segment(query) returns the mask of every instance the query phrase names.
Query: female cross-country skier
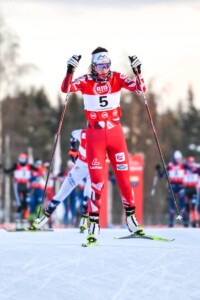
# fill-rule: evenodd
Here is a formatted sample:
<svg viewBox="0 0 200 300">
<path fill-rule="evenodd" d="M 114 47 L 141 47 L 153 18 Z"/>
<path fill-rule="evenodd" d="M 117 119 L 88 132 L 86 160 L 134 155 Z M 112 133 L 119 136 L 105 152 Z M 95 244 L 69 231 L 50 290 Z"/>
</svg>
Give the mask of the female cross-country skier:
<svg viewBox="0 0 200 300">
<path fill-rule="evenodd" d="M 123 88 L 133 92 L 140 93 L 145 92 L 144 80 L 141 78 L 141 61 L 135 56 L 130 57 L 131 68 L 140 76 L 140 81 L 137 76 L 135 81 L 125 75 L 111 70 L 111 61 L 107 49 L 98 46 L 92 53 L 90 73 L 80 77 L 73 81 L 70 87 L 70 92 L 81 92 L 83 96 L 85 114 L 88 122 L 86 132 L 87 140 L 86 153 L 91 182 L 91 195 L 88 205 L 89 219 L 88 238 L 87 236 L 88 243 L 96 242 L 99 234 L 99 217 L 101 205 L 101 197 L 104 184 L 104 174 L 106 155 L 108 156 L 114 170 L 117 182 L 121 192 L 122 201 L 126 214 L 127 225 L 131 233 L 142 233 L 143 229 L 138 223 L 135 214 L 135 204 L 134 193 L 130 183 L 128 152 L 127 147 L 120 120 L 121 113 L 120 104 L 120 90 Z M 63 93 L 68 93 L 68 85 L 67 74 L 74 72 L 79 63 L 79 55 L 74 55 L 67 61 L 67 73 L 62 83 L 61 89 Z"/>
<path fill-rule="evenodd" d="M 120 122 L 121 111 L 120 108 L 120 90 L 123 88 L 138 93 L 145 92 L 145 86 L 140 87 L 140 82 L 131 79 L 125 75 L 110 70 L 111 62 L 107 49 L 98 46 L 92 53 L 91 68 L 91 72 L 73 81 L 69 92 L 75 92 L 79 91 L 83 94 L 85 114 L 88 121 L 87 132 L 87 145 L 86 150 L 87 154 L 87 158 L 91 181 L 91 196 L 88 203 L 89 217 L 90 224 L 89 229 L 88 241 L 93 242 L 97 240 L 99 232 L 99 216 L 101 204 L 101 196 L 104 184 L 104 174 L 106 154 L 107 154 L 113 167 L 118 184 L 121 191 L 122 200 L 126 213 L 127 223 L 129 230 L 133 233 L 138 231 L 142 232 L 142 228 L 138 223 L 135 214 L 135 204 L 134 193 L 130 183 L 129 170 L 128 153 L 124 135 Z M 131 66 L 137 73 L 141 74 L 141 63 L 137 57 L 134 56 L 130 58 Z M 68 73 L 78 66 L 78 56 L 74 56 L 68 60 Z M 66 76 L 61 87 L 62 92 L 68 92 L 68 88 L 66 84 Z M 141 78 L 142 83 L 144 83 L 143 79 Z"/>
</svg>

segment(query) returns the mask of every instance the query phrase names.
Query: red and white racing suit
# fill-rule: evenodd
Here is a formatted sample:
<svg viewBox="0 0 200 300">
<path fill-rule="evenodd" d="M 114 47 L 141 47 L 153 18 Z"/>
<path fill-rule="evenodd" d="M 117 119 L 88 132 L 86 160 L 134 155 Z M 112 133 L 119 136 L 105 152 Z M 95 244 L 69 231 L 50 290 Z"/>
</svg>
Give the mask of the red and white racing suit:
<svg viewBox="0 0 200 300">
<path fill-rule="evenodd" d="M 134 193 L 130 183 L 128 153 L 126 143 L 121 125 L 119 120 L 121 115 L 120 102 L 120 90 L 124 88 L 133 92 L 141 93 L 141 87 L 145 92 L 145 86 L 140 87 L 139 81 L 134 81 L 125 75 L 117 72 L 111 72 L 111 75 L 106 82 L 100 83 L 93 80 L 92 76 L 88 74 L 78 78 L 71 83 L 70 92 L 75 92 L 79 91 L 83 94 L 84 108 L 88 124 L 86 132 L 87 136 L 87 145 L 86 150 L 87 158 L 91 181 L 91 187 L 92 191 L 88 209 L 89 213 L 99 214 L 101 205 L 101 196 L 104 183 L 104 177 L 106 155 L 107 154 L 113 167 L 118 185 L 121 192 L 124 208 L 135 207 Z M 65 76 L 61 88 L 62 92 L 68 92 L 67 79 Z M 145 82 L 141 79 L 142 84 Z"/>
</svg>

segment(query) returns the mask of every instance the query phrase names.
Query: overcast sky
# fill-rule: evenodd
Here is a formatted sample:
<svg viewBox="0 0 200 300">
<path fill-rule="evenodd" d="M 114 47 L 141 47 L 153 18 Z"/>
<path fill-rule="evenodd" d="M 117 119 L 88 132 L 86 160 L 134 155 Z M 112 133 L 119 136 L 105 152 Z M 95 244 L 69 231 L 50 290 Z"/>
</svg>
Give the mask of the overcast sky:
<svg viewBox="0 0 200 300">
<path fill-rule="evenodd" d="M 129 65 L 128 56 L 136 54 L 142 62 L 143 75 L 147 83 L 153 78 L 153 89 L 162 96 L 162 103 L 164 107 L 174 107 L 178 100 L 185 100 L 188 86 L 192 86 L 195 93 L 195 102 L 199 108 L 200 106 L 200 1 L 190 0 L 186 1 L 176 0 L 161 1 L 151 0 L 104 0 L 99 1 L 89 0 L 1 0 L 0 12 L 8 26 L 17 33 L 20 40 L 20 62 L 35 64 L 39 69 L 26 80 L 26 84 L 32 84 L 44 86 L 51 100 L 55 104 L 59 92 L 64 100 L 64 95 L 60 93 L 60 86 L 65 73 L 67 59 L 74 54 L 82 54 L 82 59 L 74 77 L 86 74 L 91 58 L 91 52 L 98 46 L 106 47 L 109 51 L 112 61 L 112 69 L 123 73 L 130 74 L 131 70 Z"/>
</svg>

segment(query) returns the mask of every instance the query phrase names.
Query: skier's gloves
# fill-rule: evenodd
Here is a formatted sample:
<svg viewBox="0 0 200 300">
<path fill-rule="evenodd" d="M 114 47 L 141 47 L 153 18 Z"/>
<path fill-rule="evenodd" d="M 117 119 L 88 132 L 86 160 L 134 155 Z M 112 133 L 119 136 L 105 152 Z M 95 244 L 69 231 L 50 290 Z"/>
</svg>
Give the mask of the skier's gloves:
<svg viewBox="0 0 200 300">
<path fill-rule="evenodd" d="M 140 61 L 137 57 L 138 56 L 133 55 L 135 56 L 129 56 L 130 63 L 134 73 L 136 75 L 141 73 L 141 65 L 142 65 Z"/>
<path fill-rule="evenodd" d="M 78 68 L 79 62 L 79 61 L 81 57 L 79 54 L 79 56 L 77 55 L 73 55 L 67 62 L 67 73 L 71 73 L 70 74 L 74 71 L 77 66 Z"/>
<path fill-rule="evenodd" d="M 70 160 L 71 159 L 73 163 L 75 163 L 78 157 L 79 153 L 76 149 L 70 149 L 70 152 L 69 150 L 68 155 L 70 156 Z"/>
<path fill-rule="evenodd" d="M 70 149 L 75 149 L 75 151 L 78 147 L 77 148 L 78 140 L 76 138 L 72 137 L 70 139 Z"/>
</svg>

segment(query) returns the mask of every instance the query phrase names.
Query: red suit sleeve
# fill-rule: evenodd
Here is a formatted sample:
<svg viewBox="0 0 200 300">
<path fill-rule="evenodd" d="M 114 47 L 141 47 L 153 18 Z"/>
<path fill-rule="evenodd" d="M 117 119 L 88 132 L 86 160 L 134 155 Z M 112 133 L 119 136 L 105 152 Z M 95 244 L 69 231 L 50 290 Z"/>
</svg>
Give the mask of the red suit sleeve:
<svg viewBox="0 0 200 300">
<path fill-rule="evenodd" d="M 72 80 L 73 74 L 74 73 L 67 73 L 62 83 L 61 87 L 61 91 L 65 93 L 68 93 L 69 92 L 69 88 Z"/>
<path fill-rule="evenodd" d="M 81 91 L 82 93 L 83 89 L 83 82 L 82 78 L 84 77 L 80 77 L 71 82 L 69 93 L 70 92 L 74 92 Z M 68 91 L 68 85 L 69 87 L 67 77 L 67 75 L 63 80 L 61 87 L 61 91 L 65 93 L 67 93 Z"/>
<path fill-rule="evenodd" d="M 141 76 L 139 81 L 138 77 L 137 76 L 135 81 L 125 75 L 120 74 L 121 87 L 127 89 L 127 90 L 135 92 L 139 94 L 147 92 L 146 91 L 146 87 L 144 81 L 144 80 Z"/>
</svg>

